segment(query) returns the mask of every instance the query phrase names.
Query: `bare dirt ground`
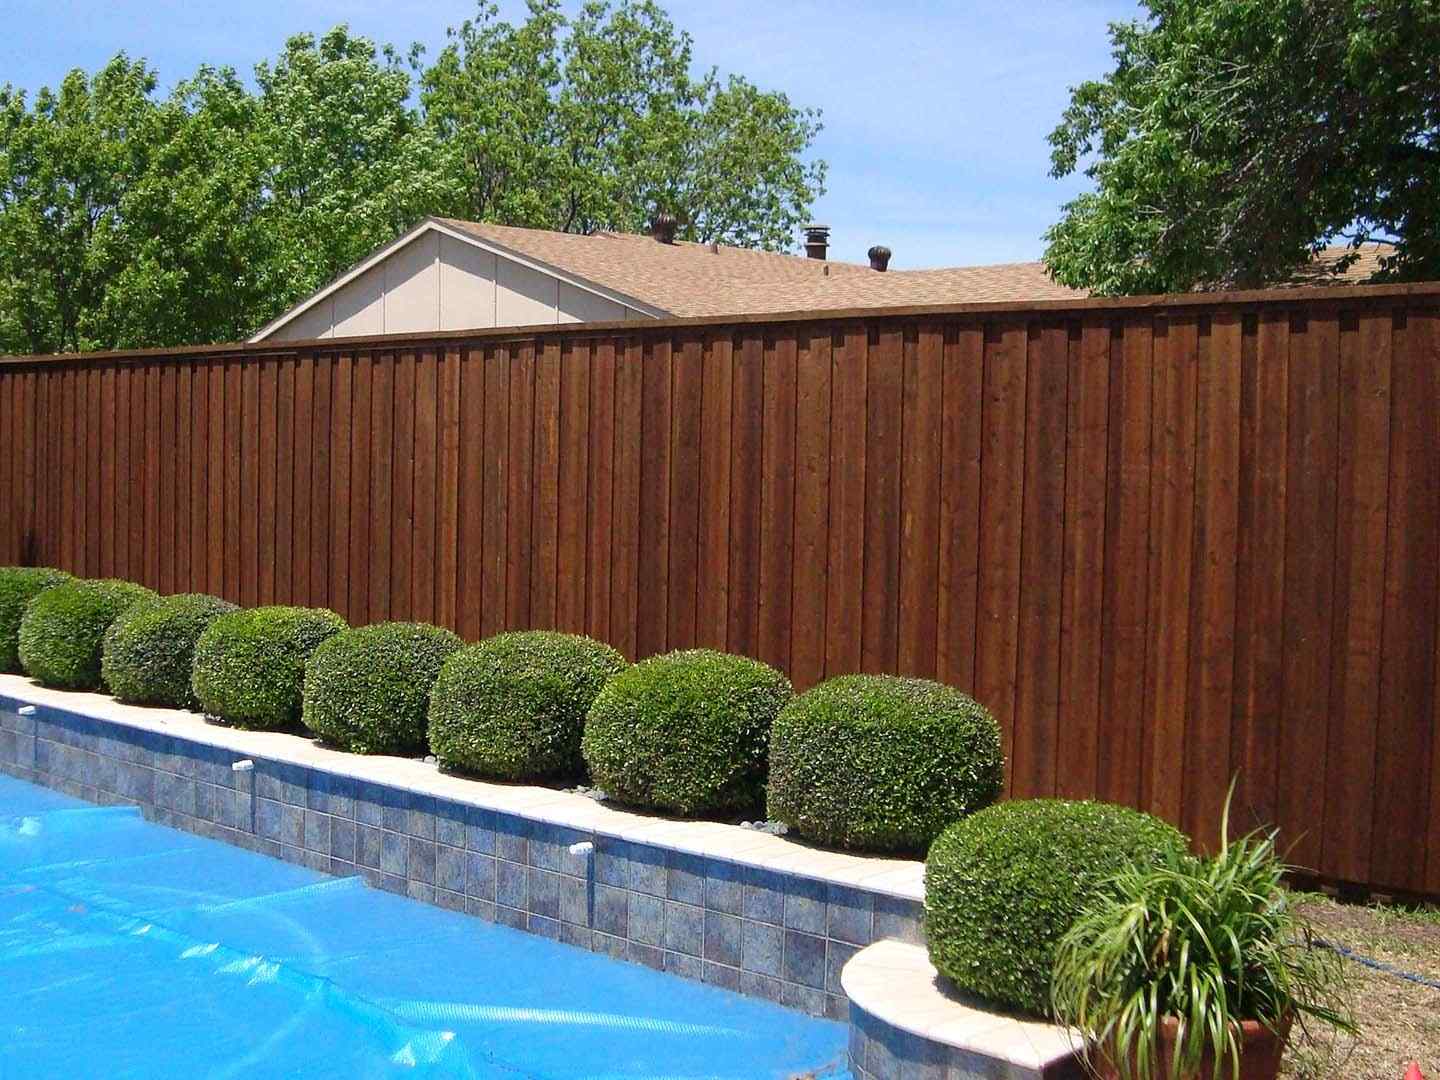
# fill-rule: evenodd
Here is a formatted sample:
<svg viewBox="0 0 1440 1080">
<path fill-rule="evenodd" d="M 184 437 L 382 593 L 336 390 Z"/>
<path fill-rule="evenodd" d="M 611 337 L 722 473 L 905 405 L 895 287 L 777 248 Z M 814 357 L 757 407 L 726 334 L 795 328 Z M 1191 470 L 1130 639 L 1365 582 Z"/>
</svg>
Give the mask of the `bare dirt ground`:
<svg viewBox="0 0 1440 1080">
<path fill-rule="evenodd" d="M 1328 1030 L 1316 1031 L 1311 1045 L 1297 1044 L 1294 1038 L 1282 1074 L 1290 1080 L 1401 1080 L 1410 1062 L 1418 1062 L 1426 1080 L 1440 1080 L 1440 990 L 1346 961 L 1351 1002 L 1359 1032 L 1352 1038 Z M 1412 909 L 1339 903 L 1321 895 L 1305 894 L 1299 898 L 1301 910 L 1312 920 L 1320 937 L 1370 958 L 1434 981 L 1440 981 L 1440 909 Z"/>
</svg>

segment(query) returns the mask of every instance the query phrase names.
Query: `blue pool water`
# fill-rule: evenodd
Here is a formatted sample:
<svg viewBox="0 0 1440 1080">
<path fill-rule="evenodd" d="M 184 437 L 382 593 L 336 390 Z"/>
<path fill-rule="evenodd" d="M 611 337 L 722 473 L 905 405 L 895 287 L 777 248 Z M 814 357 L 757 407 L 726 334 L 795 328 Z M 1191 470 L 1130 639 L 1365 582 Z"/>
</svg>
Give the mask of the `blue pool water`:
<svg viewBox="0 0 1440 1080">
<path fill-rule="evenodd" d="M 844 1026 L 374 890 L 356 878 L 337 879 L 145 821 L 133 808 L 100 808 L 0 775 L 0 1077 L 295 1077 L 558 1078 L 843 1077 Z"/>
</svg>

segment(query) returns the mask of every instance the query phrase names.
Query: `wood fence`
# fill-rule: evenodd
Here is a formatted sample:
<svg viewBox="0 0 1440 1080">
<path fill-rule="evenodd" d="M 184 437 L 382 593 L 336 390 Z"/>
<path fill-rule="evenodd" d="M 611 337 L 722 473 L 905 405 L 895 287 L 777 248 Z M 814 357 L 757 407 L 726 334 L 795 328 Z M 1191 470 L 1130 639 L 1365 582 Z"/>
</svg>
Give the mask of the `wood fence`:
<svg viewBox="0 0 1440 1080">
<path fill-rule="evenodd" d="M 1331 879 L 1440 895 L 1440 703 L 1436 691 L 1440 539 L 1440 285 L 822 315 L 755 321 L 630 324 L 0 361 L 0 558 L 138 580 L 164 592 L 207 591 L 241 602 L 328 605 L 356 623 L 411 618 L 449 624 L 470 640 L 520 626 L 589 632 L 635 657 L 700 644 L 758 656 L 788 671 L 800 688 L 842 671 L 900 671 L 965 687 L 994 710 L 1005 732 L 1011 795 L 1095 796 L 1152 809 L 1200 837 L 1213 837 L 1231 774 L 1239 774 L 1238 822 L 1280 824 L 1298 860 Z"/>
</svg>

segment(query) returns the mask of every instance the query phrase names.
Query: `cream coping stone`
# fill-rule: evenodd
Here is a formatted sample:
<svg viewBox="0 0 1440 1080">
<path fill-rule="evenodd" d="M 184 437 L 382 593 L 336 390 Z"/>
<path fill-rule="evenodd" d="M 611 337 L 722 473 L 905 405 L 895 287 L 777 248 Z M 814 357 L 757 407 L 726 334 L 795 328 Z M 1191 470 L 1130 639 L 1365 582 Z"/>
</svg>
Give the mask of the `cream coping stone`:
<svg viewBox="0 0 1440 1080">
<path fill-rule="evenodd" d="M 719 822 L 671 820 L 613 808 L 584 795 L 537 786 L 500 784 L 443 774 L 436 765 L 413 759 L 378 755 L 359 755 L 326 748 L 303 736 L 284 733 L 245 731 L 207 723 L 201 716 L 185 711 L 127 705 L 97 693 L 60 691 L 39 686 L 25 676 L 0 674 L 0 695 L 141 730 L 170 735 L 244 755 L 320 769 L 353 778 L 623 840 L 660 845 L 694 855 L 717 858 L 760 869 L 767 869 L 924 903 L 923 863 L 913 860 L 819 850 L 790 839 Z"/>
<path fill-rule="evenodd" d="M 884 1023 L 930 1041 L 1004 1061 L 1037 1072 L 1066 1059 L 1083 1047 L 1078 1035 L 1062 1027 L 990 1011 L 970 1005 L 943 989 L 925 948 L 887 938 L 862 949 L 846 963 L 841 972 L 842 988 L 850 1003 Z"/>
</svg>

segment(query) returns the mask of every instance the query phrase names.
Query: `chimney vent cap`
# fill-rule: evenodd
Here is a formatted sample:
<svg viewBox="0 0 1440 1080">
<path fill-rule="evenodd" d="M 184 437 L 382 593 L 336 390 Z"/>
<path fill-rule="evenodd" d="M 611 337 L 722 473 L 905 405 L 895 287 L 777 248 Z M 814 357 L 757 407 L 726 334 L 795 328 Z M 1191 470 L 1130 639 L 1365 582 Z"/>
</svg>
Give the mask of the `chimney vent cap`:
<svg viewBox="0 0 1440 1080">
<path fill-rule="evenodd" d="M 831 227 L 821 224 L 810 224 L 803 227 L 806 235 L 805 245 L 807 257 L 812 259 L 823 260 L 827 258 L 828 242 Z"/>
<path fill-rule="evenodd" d="M 886 272 L 892 253 L 889 248 L 883 245 L 874 245 L 867 252 L 871 269 L 880 272 Z"/>
<path fill-rule="evenodd" d="M 659 211 L 652 216 L 650 228 L 651 236 L 660 243 L 674 245 L 679 222 L 676 216 L 667 212 Z"/>
</svg>

